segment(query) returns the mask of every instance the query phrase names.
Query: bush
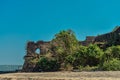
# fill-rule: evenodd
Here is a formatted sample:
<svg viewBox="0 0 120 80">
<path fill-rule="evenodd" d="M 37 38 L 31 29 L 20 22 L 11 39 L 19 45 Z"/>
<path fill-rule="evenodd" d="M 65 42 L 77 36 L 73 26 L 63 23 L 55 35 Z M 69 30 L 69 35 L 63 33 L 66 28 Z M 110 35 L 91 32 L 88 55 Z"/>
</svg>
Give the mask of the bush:
<svg viewBox="0 0 120 80">
<path fill-rule="evenodd" d="M 78 66 L 79 71 L 94 71 L 98 69 L 98 66 L 93 66 L 91 67 L 88 65 L 84 67 L 82 66 Z"/>
<path fill-rule="evenodd" d="M 105 52 L 105 56 L 104 57 L 106 61 L 113 58 L 117 58 L 120 59 L 120 46 L 114 46 L 107 48 L 107 50 Z"/>
<path fill-rule="evenodd" d="M 86 57 L 85 59 L 86 53 L 86 47 L 82 46 L 79 46 L 79 50 L 78 50 L 74 53 L 67 56 L 66 59 L 66 65 L 68 63 L 72 65 L 74 67 L 72 68 L 78 69 L 77 66 L 81 66 L 82 64 L 82 66 L 86 65 Z"/>
<path fill-rule="evenodd" d="M 73 67 L 74 69 L 78 69 L 78 66 L 84 66 L 82 67 L 91 66 L 89 67 L 94 66 L 96 66 L 100 64 L 102 57 L 104 53 L 97 45 L 91 45 L 93 44 L 89 45 L 88 47 L 82 46 L 79 47 L 79 50 L 72 54 L 66 57 L 67 64 L 68 63 L 70 63 Z"/>
<path fill-rule="evenodd" d="M 98 66 L 96 65 L 100 64 L 102 57 L 104 53 L 97 45 L 94 45 L 90 44 L 87 49 L 86 60 L 87 58 L 87 63 L 86 64 L 90 66 Z"/>
<path fill-rule="evenodd" d="M 74 65 L 77 64 L 79 64 L 75 66 L 78 66 L 80 65 L 85 66 L 86 65 L 86 61 L 87 53 L 87 48 L 83 46 L 80 46 L 78 51 L 74 54 L 75 58 L 75 61 Z"/>
<path fill-rule="evenodd" d="M 66 64 L 68 63 L 69 64 L 73 65 L 74 61 L 75 61 L 75 57 L 71 54 L 69 55 L 65 58 Z"/>
<path fill-rule="evenodd" d="M 59 70 L 59 66 L 60 67 L 56 60 L 54 59 L 50 59 L 46 57 L 41 57 L 37 64 L 38 67 L 37 68 L 38 70 L 45 71 L 55 71 Z"/>
<path fill-rule="evenodd" d="M 108 61 L 105 61 L 102 66 L 102 70 L 111 71 L 111 70 L 114 71 L 120 70 L 120 60 L 116 59 L 112 59 Z"/>
</svg>

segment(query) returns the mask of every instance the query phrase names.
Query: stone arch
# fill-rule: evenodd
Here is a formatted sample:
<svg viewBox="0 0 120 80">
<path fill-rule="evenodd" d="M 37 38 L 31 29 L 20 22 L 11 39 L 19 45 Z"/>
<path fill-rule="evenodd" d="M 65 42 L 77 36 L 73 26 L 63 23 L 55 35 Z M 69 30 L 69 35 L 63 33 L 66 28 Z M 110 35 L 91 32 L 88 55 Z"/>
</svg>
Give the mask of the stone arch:
<svg viewBox="0 0 120 80">
<path fill-rule="evenodd" d="M 40 48 L 36 48 L 35 52 L 36 54 L 40 54 L 41 52 Z"/>
</svg>

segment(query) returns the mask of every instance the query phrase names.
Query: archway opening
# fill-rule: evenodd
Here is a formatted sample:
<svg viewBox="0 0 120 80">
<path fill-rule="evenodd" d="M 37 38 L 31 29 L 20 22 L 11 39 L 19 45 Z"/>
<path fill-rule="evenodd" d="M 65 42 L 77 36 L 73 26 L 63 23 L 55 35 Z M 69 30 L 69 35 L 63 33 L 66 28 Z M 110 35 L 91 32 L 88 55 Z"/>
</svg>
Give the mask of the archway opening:
<svg viewBox="0 0 120 80">
<path fill-rule="evenodd" d="M 35 51 L 36 54 L 40 54 L 40 49 L 38 47 Z"/>
</svg>

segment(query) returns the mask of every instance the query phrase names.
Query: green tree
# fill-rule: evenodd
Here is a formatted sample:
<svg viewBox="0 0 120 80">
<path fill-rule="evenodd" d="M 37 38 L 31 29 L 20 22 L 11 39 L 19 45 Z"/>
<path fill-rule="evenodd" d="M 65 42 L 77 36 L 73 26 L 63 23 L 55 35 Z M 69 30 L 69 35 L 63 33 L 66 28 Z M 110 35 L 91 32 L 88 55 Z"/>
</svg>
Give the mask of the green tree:
<svg viewBox="0 0 120 80">
<path fill-rule="evenodd" d="M 94 44 L 95 45 L 91 44 L 90 44 L 87 49 L 87 55 L 86 60 L 87 58 L 87 63 L 85 64 L 92 66 L 97 66 L 100 62 L 104 53 L 98 46 Z"/>
<path fill-rule="evenodd" d="M 87 59 L 86 61 L 87 53 L 87 47 L 83 46 L 80 46 L 78 51 L 76 51 L 73 55 L 75 58 L 73 65 L 75 69 L 76 68 L 81 65 L 83 66 L 87 65 L 86 64 Z"/>
<path fill-rule="evenodd" d="M 64 31 L 65 30 L 61 31 L 57 34 L 56 33 L 55 37 L 51 42 L 51 48 L 53 49 L 51 49 L 53 52 L 56 59 L 58 59 L 58 63 L 59 61 L 64 67 L 65 62 L 65 58 L 69 55 L 74 53 L 78 48 L 79 47 L 79 43 L 75 36 L 74 32 L 70 30 Z"/>
</svg>

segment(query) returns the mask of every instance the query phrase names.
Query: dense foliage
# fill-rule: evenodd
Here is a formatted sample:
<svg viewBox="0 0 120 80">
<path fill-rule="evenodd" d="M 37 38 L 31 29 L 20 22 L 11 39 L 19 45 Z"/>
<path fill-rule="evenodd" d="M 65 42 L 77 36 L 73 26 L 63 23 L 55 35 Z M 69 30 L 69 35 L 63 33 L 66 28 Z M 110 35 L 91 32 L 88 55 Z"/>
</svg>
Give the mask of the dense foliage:
<svg viewBox="0 0 120 80">
<path fill-rule="evenodd" d="M 38 65 L 37 68 L 39 69 L 43 69 L 38 71 L 55 71 L 59 70 L 59 65 L 55 59 L 50 59 L 46 57 L 41 57 L 38 62 L 37 65 Z"/>
<path fill-rule="evenodd" d="M 108 50 L 105 51 L 105 55 L 104 53 L 106 59 L 108 60 L 112 58 L 116 58 L 120 59 L 120 46 L 112 46 L 106 49 Z"/>
<path fill-rule="evenodd" d="M 120 60 L 116 59 L 112 58 L 114 59 L 108 60 L 110 61 L 105 61 L 103 64 L 102 69 L 104 70 L 111 71 L 109 70 L 115 71 L 120 70 Z"/>
<path fill-rule="evenodd" d="M 98 66 L 99 65 L 103 55 L 104 54 L 102 50 L 96 45 L 94 45 L 90 44 L 88 47 L 80 46 L 78 51 L 77 52 L 70 55 L 66 57 L 66 61 L 71 64 L 72 64 L 73 68 L 79 68 L 79 66 L 84 66 L 82 67 L 89 66 Z"/>
<path fill-rule="evenodd" d="M 97 66 L 100 62 L 104 53 L 103 52 L 97 45 L 94 45 L 90 44 L 87 49 L 87 54 L 86 52 L 87 56 L 86 54 L 87 58 L 87 63 L 85 63 L 91 66 Z"/>
<path fill-rule="evenodd" d="M 44 56 L 45 57 L 40 57 L 39 61 L 37 62 L 38 68 L 39 69 L 41 69 L 43 71 L 49 71 L 66 70 L 72 70 L 77 69 L 81 71 L 82 70 L 120 70 L 120 46 L 113 46 L 109 47 L 103 51 L 101 48 L 94 44 L 90 44 L 90 45 L 86 47 L 81 45 L 80 44 L 76 38 L 74 32 L 70 30 L 66 30 L 68 31 L 62 31 L 55 35 L 55 37 L 51 42 L 51 51 L 47 52 L 49 53 Z"/>
<path fill-rule="evenodd" d="M 65 31 L 61 31 L 60 33 L 56 34 L 54 39 L 52 40 L 51 45 L 53 53 L 52 51 L 53 54 L 54 52 L 54 56 L 61 65 L 61 68 L 65 68 L 66 66 L 65 61 L 66 57 L 72 54 L 76 51 L 77 51 L 77 50 L 79 46 L 78 40 L 77 40 L 73 31 L 69 30 Z"/>
</svg>

